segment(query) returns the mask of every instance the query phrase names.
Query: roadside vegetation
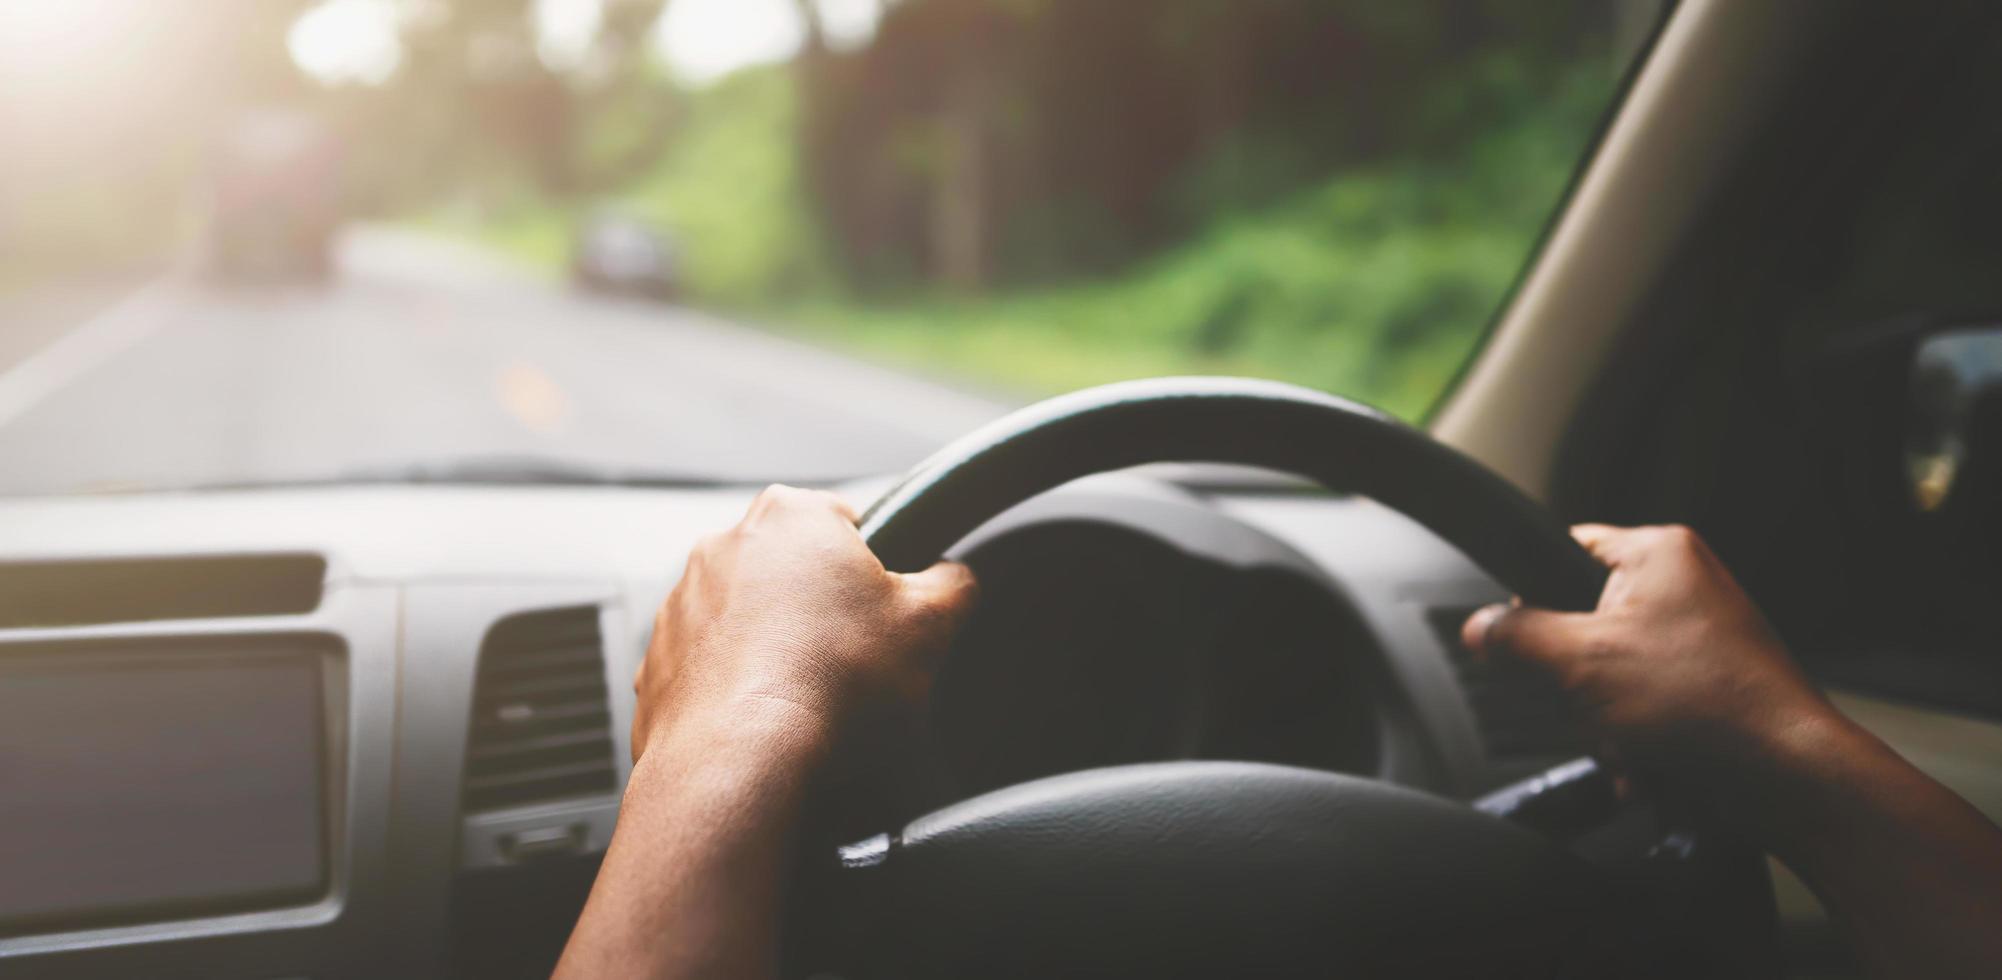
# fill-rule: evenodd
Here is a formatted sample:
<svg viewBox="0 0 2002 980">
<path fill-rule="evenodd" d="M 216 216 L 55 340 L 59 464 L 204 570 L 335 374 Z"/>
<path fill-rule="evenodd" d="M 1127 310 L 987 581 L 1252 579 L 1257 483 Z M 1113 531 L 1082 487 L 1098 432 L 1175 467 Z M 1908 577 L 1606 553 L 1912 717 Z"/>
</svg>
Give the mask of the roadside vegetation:
<svg viewBox="0 0 2002 980">
<path fill-rule="evenodd" d="M 676 240 L 683 298 L 827 344 L 1024 398 L 1110 380 L 1171 373 L 1237 373 L 1286 379 L 1367 400 L 1408 418 L 1420 417 L 1458 369 L 1522 268 L 1618 86 L 1623 49 L 1644 33 L 1652 3 L 1572 0 L 1532 8 L 1458 0 L 1409 4 L 1107 0 L 1076 4 L 982 0 L 907 0 L 887 6 L 875 38 L 857 50 L 831 51 L 815 31 L 793 62 L 747 69 L 700 88 L 679 84 L 630 45 L 590 84 L 552 74 L 484 122 L 425 112 L 421 98 L 386 107 L 352 102 L 375 130 L 418 129 L 436 147 L 377 168 L 386 209 L 402 220 L 502 248 L 554 280 L 564 275 L 580 220 L 606 207 L 641 216 Z M 562 132 L 566 137 L 518 145 L 521 132 Z M 450 50 L 449 37 L 412 50 Z"/>
<path fill-rule="evenodd" d="M 1232 373 L 1283 379 L 1361 398 L 1408 418 L 1419 418 L 1456 371 L 1510 287 L 1568 180 L 1612 82 L 1602 64 L 1575 66 L 1551 91 L 1518 93 L 1512 113 L 1469 137 L 1448 160 L 1412 157 L 1379 161 L 1300 183 L 1267 202 L 1216 208 L 1185 235 L 1100 275 L 1052 279 L 971 291 L 923 281 L 868 291 L 845 280 L 814 215 L 790 136 L 798 128 L 794 73 L 782 68 L 753 69 L 685 97 L 681 135 L 658 164 L 613 195 L 621 206 L 671 230 L 685 248 L 684 281 L 691 297 L 814 341 L 1015 395 L 1035 396 L 1113 380 L 1175 373 Z M 579 213 L 557 201 L 525 193 L 482 214 L 426 213 L 422 224 L 500 248 L 553 278 L 562 276 Z M 1502 78 L 1490 84 L 1527 86 L 1527 80 Z"/>
<path fill-rule="evenodd" d="M 553 283 L 568 276 L 581 222 L 608 209 L 639 215 L 674 239 L 678 298 L 812 340 L 1022 398 L 1142 374 L 1226 372 L 1290 379 L 1420 416 L 1464 360 L 1522 268 L 1661 5 L 1659 0 L 1415 0 L 790 0 L 804 39 L 789 59 L 693 84 L 676 75 L 653 42 L 678 0 L 458 0 L 379 6 L 318 0 L 233 0 L 162 18 L 168 29 L 121 76 L 158 111 L 117 114 L 118 128 L 49 115 L 0 121 L 24 149 L 0 198 L 0 292 L 27 289 L 110 259 L 150 268 L 194 247 L 213 207 L 218 142 L 266 107 L 314 120 L 341 149 L 340 214 L 468 238 L 505 252 Z M 311 14 L 393 10 L 393 60 L 368 77 L 309 78 L 286 56 L 291 31 Z M 592 32 L 558 58 L 537 19 L 551 7 L 596 10 Z M 836 7 L 876 12 L 866 36 L 829 34 L 819 18 Z"/>
</svg>

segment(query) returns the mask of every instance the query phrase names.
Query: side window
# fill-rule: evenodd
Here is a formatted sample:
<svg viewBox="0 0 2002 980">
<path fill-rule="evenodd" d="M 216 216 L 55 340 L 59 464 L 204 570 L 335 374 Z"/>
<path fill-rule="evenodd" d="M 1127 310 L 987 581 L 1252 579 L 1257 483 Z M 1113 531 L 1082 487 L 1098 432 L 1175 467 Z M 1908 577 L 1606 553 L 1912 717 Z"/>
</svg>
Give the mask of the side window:
<svg viewBox="0 0 2002 980">
<path fill-rule="evenodd" d="M 1706 535 L 1810 671 L 1834 686 L 2002 717 L 2002 497 L 1995 378 L 2002 352 L 2002 160 L 2002 73 L 1998 42 L 1970 36 L 1957 56 L 1833 111 L 1804 94 L 1791 117 L 1800 128 L 1771 136 L 1757 166 L 1739 173 L 1699 228 L 1640 329 L 1568 446 L 1562 507 L 1577 517 L 1621 523 L 1684 522 Z"/>
<path fill-rule="evenodd" d="M 1995 69 L 1998 45 L 1990 40 L 1987 53 L 1934 78 L 1938 93 L 1925 110 L 1890 125 L 1881 162 L 1858 171 L 1865 186 L 1852 194 L 1855 210 L 1789 336 L 1797 388 L 1806 387 L 1810 440 L 1819 447 L 1820 479 L 1832 499 L 1828 533 L 1844 539 L 1849 568 L 1821 588 L 1823 615 L 1842 626 L 1822 633 L 1813 657 L 1830 682 L 2002 717 L 2002 623 L 1993 613 L 2002 601 L 2002 439 L 1997 383 L 2002 374 L 2002 185 L 2002 126 L 1993 110 L 2002 103 L 2002 72 Z M 1805 596 L 1795 603 L 1797 616 L 1812 607 Z"/>
<path fill-rule="evenodd" d="M 830 481 L 893 473 L 1005 409 L 1088 385 L 1167 374 L 1269 377 L 1346 395 L 1418 421 L 1454 380 L 1534 252 L 1667 7 L 1666 0 L 328 0 L 91 4 L 27 1 L 0 32 L 0 321 L 14 308 L 60 305 L 74 322 L 159 269 L 198 271 L 204 289 L 140 309 L 159 345 L 181 353 L 212 336 L 231 356 L 148 357 L 61 387 L 26 416 L 0 415 L 0 493 L 19 495 L 469 475 L 599 481 Z M 759 334 L 793 336 L 824 354 L 809 371 Z M 294 411 L 264 411 L 271 378 L 287 378 Z M 357 390 L 393 422 L 393 441 L 350 402 Z M 466 353 L 447 371 L 428 361 L 430 343 Z"/>
</svg>

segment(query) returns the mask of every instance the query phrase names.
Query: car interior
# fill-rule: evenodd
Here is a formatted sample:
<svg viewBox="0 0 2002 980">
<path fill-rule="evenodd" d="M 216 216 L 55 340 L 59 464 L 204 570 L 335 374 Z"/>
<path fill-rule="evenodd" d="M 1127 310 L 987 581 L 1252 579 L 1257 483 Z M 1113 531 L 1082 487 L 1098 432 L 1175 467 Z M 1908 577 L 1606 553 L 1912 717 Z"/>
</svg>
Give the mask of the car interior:
<svg viewBox="0 0 2002 980">
<path fill-rule="evenodd" d="M 1560 528 L 1572 522 L 1685 523 L 1702 532 L 1839 706 L 1992 817 L 2002 819 L 2002 645 L 1996 392 L 2002 390 L 2001 16 L 1984 6 L 1682 0 L 1666 15 L 1483 346 L 1421 430 L 1328 396 L 1258 382 L 1162 380 L 1073 395 L 974 432 L 908 474 L 883 473 L 834 487 L 866 512 L 863 532 L 893 568 L 947 554 L 975 568 L 984 599 L 947 658 L 932 701 L 926 773 L 876 773 L 839 788 L 807 856 L 830 866 L 788 961 L 802 975 L 1017 975 L 1053 961 L 1094 976 L 1101 954 L 1166 975 L 1131 946 L 1175 917 L 1190 880 L 1242 904 L 1203 944 L 1153 949 L 1314 976 L 1367 964 L 1430 964 L 1414 945 L 1365 950 L 1372 934 L 1482 957 L 1497 975 L 1562 975 L 1599 955 L 1593 890 L 1490 824 L 1508 814 L 1571 853 L 1667 882 L 1646 949 L 1679 949 L 1702 975 L 1856 976 L 1843 936 L 1786 869 L 1714 842 L 1661 857 L 1672 813 L 1557 815 L 1589 745 L 1554 684 L 1530 668 L 1469 657 L 1457 635 L 1471 611 L 1515 594 L 1575 606 L 1597 594 Z M 0 499 L 0 745 L 33 749 L 0 757 L 0 867 L 34 887 L 0 887 L 0 976 L 546 976 L 575 921 L 611 832 L 631 762 L 632 685 L 659 604 L 698 537 L 737 521 L 759 486 L 460 486 L 374 484 Z M 1252 827 L 1314 840 L 1299 807 L 1337 793 L 1360 802 L 1340 859 L 1298 858 L 1348 887 L 1287 885 L 1284 864 L 1235 850 Z M 1157 852 L 1129 838 L 1141 797 L 1190 813 L 1189 864 L 1150 875 Z M 1070 873 L 1152 894 L 1130 918 L 1042 889 Z M 1415 915 L 1385 898 L 1430 874 L 1456 881 L 1456 904 Z M 1038 819 L 1062 823 L 1069 842 L 1046 854 L 1019 840 Z M 1290 919 L 1287 908 L 1346 909 L 1348 926 L 1320 931 Z M 1542 942 L 1592 948 L 1584 958 L 1506 960 Z M 1117 783 L 1143 764 L 1183 765 L 1140 788 Z M 894 958 L 855 948 L 886 932 L 898 935 Z M 901 856 L 884 861 L 869 841 L 897 831 Z M 1287 783 L 1298 769 L 1339 775 L 1340 783 Z M 1109 772 L 1053 791 L 1036 779 Z"/>
</svg>

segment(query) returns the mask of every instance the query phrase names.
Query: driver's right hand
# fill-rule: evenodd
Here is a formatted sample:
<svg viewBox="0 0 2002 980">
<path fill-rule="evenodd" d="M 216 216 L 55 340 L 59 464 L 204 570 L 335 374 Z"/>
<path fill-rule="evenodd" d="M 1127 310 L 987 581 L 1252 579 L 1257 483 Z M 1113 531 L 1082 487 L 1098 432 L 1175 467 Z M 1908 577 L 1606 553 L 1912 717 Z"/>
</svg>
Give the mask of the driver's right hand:
<svg viewBox="0 0 2002 980">
<path fill-rule="evenodd" d="M 689 555 L 685 571 L 657 613 L 652 638 L 634 682 L 636 704 L 630 745 L 636 762 L 677 720 L 715 713 L 741 718 L 781 712 L 817 738 L 831 740 L 858 715 L 874 707 L 921 701 L 950 637 L 972 608 L 978 587 L 966 566 L 942 561 L 919 573 L 887 572 L 857 531 L 855 511 L 834 494 L 774 485 L 758 495 L 743 520 L 731 530 L 705 538 Z"/>
<path fill-rule="evenodd" d="M 1515 656 L 1545 667 L 1573 697 L 1592 729 L 1609 745 L 1615 768 L 1639 776 L 1641 783 L 1670 782 L 1677 793 L 1700 801 L 1726 796 L 1736 801 L 1725 814 L 1733 823 L 1759 819 L 1761 788 L 1790 766 L 1804 744 L 1841 718 L 1795 665 L 1779 639 L 1724 566 L 1695 533 L 1683 526 L 1625 528 L 1580 524 L 1572 535 L 1612 571 L 1596 609 L 1582 614 L 1502 605 L 1485 607 L 1465 622 L 1461 639 L 1479 655 Z"/>
</svg>

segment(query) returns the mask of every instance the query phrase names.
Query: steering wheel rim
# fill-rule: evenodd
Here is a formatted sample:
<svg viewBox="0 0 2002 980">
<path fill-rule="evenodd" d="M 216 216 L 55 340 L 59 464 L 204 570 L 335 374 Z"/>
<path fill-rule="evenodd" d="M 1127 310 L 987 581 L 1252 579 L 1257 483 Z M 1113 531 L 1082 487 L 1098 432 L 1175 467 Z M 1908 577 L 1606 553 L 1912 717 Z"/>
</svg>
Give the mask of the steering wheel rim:
<svg viewBox="0 0 2002 980">
<path fill-rule="evenodd" d="M 1608 573 L 1542 507 L 1482 465 L 1369 406 L 1295 386 L 1246 378 L 1158 378 L 1093 388 L 1034 405 L 968 434 L 918 465 L 865 511 L 859 526 L 866 541 L 890 570 L 913 571 L 926 567 L 988 520 L 1046 490 L 1094 473 L 1153 462 L 1207 462 L 1247 465 L 1302 475 L 1334 490 L 1361 493 L 1405 514 L 1460 549 L 1475 564 L 1531 604 L 1568 611 L 1594 608 Z M 880 893 L 891 854 L 909 852 L 901 871 L 923 889 L 952 893 L 955 903 L 979 907 L 994 889 L 957 890 L 968 873 L 1013 874 L 1024 853 L 1015 838 L 1056 839 L 1066 827 L 1087 831 L 1059 865 L 1093 866 L 1116 876 L 1145 872 L 1132 856 L 1143 851 L 1118 824 L 1158 822 L 1158 813 L 1206 813 L 1178 843 L 1199 855 L 1236 854 L 1227 812 L 1201 802 L 1220 792 L 1264 801 L 1264 819 L 1294 822 L 1293 836 L 1304 841 L 1320 832 L 1302 812 L 1348 812 L 1350 801 L 1368 798 L 1381 835 L 1392 836 L 1437 817 L 1437 799 L 1349 777 L 1244 763 L 1161 763 L 1052 777 L 994 792 L 917 819 L 897 835 L 886 834 L 843 849 L 840 864 Z M 1451 820 L 1480 853 L 1557 882 L 1522 904 L 1569 913 L 1631 905 L 1579 877 L 1562 848 L 1525 844 L 1535 834 L 1482 814 L 1488 824 Z M 1325 907 L 1368 918 L 1371 908 L 1322 891 L 1300 893 Z M 1593 946 L 1592 955 L 1604 961 L 1603 931 L 1541 931 Z M 891 902 L 896 920 L 923 920 L 938 906 L 921 899 L 915 904 Z M 1383 877 L 1383 867 L 1366 861 L 1324 866 L 1323 872 Z M 1349 933 L 1349 943 L 1382 927 L 1372 923 Z M 974 941 L 997 950 L 998 936 L 979 932 Z M 1002 917 L 1033 911 L 1033 903 L 1013 906 Z M 1485 963 L 1466 975 L 1493 974 L 1497 964 Z M 1172 918 L 1188 910 L 1153 902 Z M 1230 874 L 1211 866 L 1203 874 L 1219 881 Z M 1404 850 L 1423 850 L 1422 838 L 1408 838 Z M 863 930 L 848 926 L 850 943 Z"/>
<path fill-rule="evenodd" d="M 871 548 L 892 571 L 922 570 L 986 520 L 1048 489 L 1093 473 L 1157 462 L 1204 462 L 1246 465 L 1298 474 L 1336 491 L 1351 491 L 1388 503 L 1462 549 L 1477 565 L 1534 605 L 1568 612 L 1594 608 L 1608 573 L 1534 501 L 1492 471 L 1389 415 L 1357 402 L 1281 382 L 1223 377 L 1176 377 L 1117 383 L 1083 390 L 1029 406 L 958 439 L 916 466 L 864 512 L 859 529 Z M 1397 459 L 1397 467 L 1366 467 L 1359 461 Z"/>
</svg>

